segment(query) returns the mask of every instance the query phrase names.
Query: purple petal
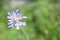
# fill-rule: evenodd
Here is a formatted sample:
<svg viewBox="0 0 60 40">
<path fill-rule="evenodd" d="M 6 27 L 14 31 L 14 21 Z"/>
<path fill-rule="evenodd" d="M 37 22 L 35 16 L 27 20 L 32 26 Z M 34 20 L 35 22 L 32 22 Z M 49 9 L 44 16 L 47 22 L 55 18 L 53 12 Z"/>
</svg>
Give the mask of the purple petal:
<svg viewBox="0 0 60 40">
<path fill-rule="evenodd" d="M 8 28 L 13 28 L 14 27 L 13 23 L 12 25 L 9 25 Z"/>
<path fill-rule="evenodd" d="M 23 16 L 23 14 L 19 14 L 19 19 L 22 20 Z"/>
<path fill-rule="evenodd" d="M 11 16 L 7 16 L 8 19 L 11 19 Z"/>
<path fill-rule="evenodd" d="M 12 15 L 12 17 L 16 16 L 16 14 L 13 10 Z"/>
<path fill-rule="evenodd" d="M 18 8 L 16 11 L 16 14 L 18 14 Z"/>
<path fill-rule="evenodd" d="M 18 25 L 22 26 L 26 26 L 26 23 L 24 22 L 20 22 L 20 24 Z"/>
<path fill-rule="evenodd" d="M 23 14 L 20 14 L 20 17 L 23 17 Z"/>
<path fill-rule="evenodd" d="M 8 22 L 8 25 L 13 24 L 13 22 Z"/>
</svg>

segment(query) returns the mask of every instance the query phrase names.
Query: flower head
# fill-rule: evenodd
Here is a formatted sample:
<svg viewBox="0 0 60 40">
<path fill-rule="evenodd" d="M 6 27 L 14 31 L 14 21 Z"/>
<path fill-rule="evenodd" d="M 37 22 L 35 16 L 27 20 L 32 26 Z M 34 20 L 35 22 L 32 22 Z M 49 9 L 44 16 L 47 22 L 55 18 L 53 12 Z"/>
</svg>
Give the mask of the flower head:
<svg viewBox="0 0 60 40">
<path fill-rule="evenodd" d="M 22 14 L 18 12 L 18 8 L 15 13 L 14 10 L 12 13 L 8 12 L 8 14 L 7 18 L 9 19 L 8 22 L 8 28 L 12 28 L 16 27 L 17 31 L 21 26 L 26 26 L 26 23 L 24 22 L 22 22 L 23 17 L 24 18 L 28 18 Z"/>
</svg>

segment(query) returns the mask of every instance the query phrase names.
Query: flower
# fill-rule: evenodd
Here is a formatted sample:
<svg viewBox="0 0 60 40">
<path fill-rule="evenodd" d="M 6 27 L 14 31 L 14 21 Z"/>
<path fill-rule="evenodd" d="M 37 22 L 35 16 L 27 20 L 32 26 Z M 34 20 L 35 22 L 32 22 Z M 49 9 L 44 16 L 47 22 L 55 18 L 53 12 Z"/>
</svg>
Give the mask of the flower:
<svg viewBox="0 0 60 40">
<path fill-rule="evenodd" d="M 7 18 L 9 19 L 8 22 L 8 28 L 12 28 L 16 27 L 17 31 L 21 26 L 26 26 L 26 22 L 22 22 L 23 17 L 24 18 L 28 18 L 22 14 L 18 12 L 18 8 L 15 13 L 13 10 L 12 15 L 9 11 L 8 14 Z"/>
</svg>

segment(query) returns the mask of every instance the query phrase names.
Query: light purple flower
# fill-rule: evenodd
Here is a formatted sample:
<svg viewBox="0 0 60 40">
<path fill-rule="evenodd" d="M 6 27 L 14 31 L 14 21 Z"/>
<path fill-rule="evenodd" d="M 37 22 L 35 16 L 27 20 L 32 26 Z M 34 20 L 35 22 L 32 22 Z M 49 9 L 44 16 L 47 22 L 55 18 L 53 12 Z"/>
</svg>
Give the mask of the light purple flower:
<svg viewBox="0 0 60 40">
<path fill-rule="evenodd" d="M 8 12 L 8 14 L 7 18 L 9 19 L 8 22 L 8 28 L 12 28 L 16 27 L 17 31 L 21 26 L 26 26 L 26 23 L 24 22 L 22 22 L 23 17 L 24 18 L 28 18 L 22 14 L 18 12 L 18 8 L 15 13 L 14 10 L 12 13 Z"/>
</svg>

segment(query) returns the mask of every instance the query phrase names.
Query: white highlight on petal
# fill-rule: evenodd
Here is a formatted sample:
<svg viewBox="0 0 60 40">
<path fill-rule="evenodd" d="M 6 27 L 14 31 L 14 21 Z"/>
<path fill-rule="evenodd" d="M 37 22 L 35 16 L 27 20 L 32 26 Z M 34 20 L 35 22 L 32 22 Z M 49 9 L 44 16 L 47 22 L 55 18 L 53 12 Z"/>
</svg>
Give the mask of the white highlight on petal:
<svg viewBox="0 0 60 40">
<path fill-rule="evenodd" d="M 15 11 L 18 12 L 18 9 Z"/>
<path fill-rule="evenodd" d="M 13 20 L 9 20 L 7 21 L 11 21 Z"/>
<path fill-rule="evenodd" d="M 25 16 L 21 17 L 24 18 L 28 18 Z"/>
<path fill-rule="evenodd" d="M 16 29 L 19 30 L 19 27 L 17 25 Z"/>
<path fill-rule="evenodd" d="M 9 14 L 11 16 L 10 12 L 8 12 L 8 16 Z"/>
<path fill-rule="evenodd" d="M 19 25 L 16 23 L 15 25 L 17 30 L 19 30 Z"/>
</svg>

